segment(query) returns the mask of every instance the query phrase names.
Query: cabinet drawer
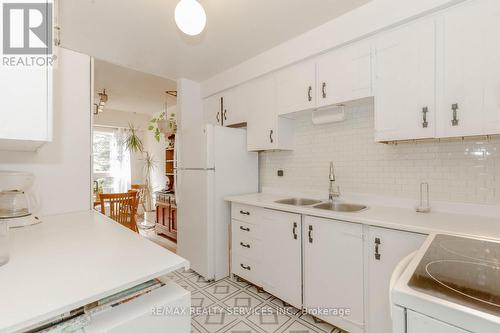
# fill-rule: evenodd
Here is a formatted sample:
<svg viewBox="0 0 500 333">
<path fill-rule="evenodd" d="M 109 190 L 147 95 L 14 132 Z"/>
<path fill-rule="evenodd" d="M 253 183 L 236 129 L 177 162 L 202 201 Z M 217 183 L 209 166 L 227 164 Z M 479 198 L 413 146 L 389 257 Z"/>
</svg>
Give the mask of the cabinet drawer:
<svg viewBox="0 0 500 333">
<path fill-rule="evenodd" d="M 258 225 L 253 224 L 236 220 L 232 219 L 232 233 L 233 237 L 237 236 L 240 237 L 253 238 L 257 239 L 261 239 L 260 234 L 260 226 Z"/>
<path fill-rule="evenodd" d="M 261 285 L 261 281 L 258 278 L 259 274 L 258 273 L 258 266 L 254 260 L 248 258 L 233 252 L 232 259 L 232 273 L 250 282 L 259 286 Z"/>
<path fill-rule="evenodd" d="M 262 246 L 260 241 L 256 239 L 244 234 L 240 232 L 232 233 L 232 251 L 238 255 L 243 255 L 241 256 L 247 257 L 255 261 L 259 261 L 259 255 L 261 246 Z"/>
<path fill-rule="evenodd" d="M 246 205 L 234 203 L 232 205 L 232 209 L 231 213 L 232 218 L 241 221 L 252 223 L 254 224 L 259 222 L 259 215 L 262 210 L 262 208 Z"/>
</svg>

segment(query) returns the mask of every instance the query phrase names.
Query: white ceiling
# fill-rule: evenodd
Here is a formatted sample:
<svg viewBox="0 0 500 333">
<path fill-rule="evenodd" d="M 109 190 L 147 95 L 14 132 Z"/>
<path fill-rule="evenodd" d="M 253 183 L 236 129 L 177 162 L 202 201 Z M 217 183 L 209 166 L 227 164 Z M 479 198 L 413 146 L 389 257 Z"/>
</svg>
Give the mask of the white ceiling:
<svg viewBox="0 0 500 333">
<path fill-rule="evenodd" d="M 108 96 L 108 101 L 105 106 L 105 110 L 109 109 L 121 111 L 151 114 L 162 111 L 166 100 L 166 90 L 176 90 L 176 82 L 171 80 L 133 70 L 96 59 L 95 64 L 94 94 L 97 101 L 98 99 L 98 93 L 105 89 Z M 168 95 L 167 105 L 172 106 L 176 104 L 176 99 Z"/>
<path fill-rule="evenodd" d="M 110 62 L 168 78 L 175 79 L 182 77 L 201 81 L 242 62 L 268 49 L 324 23 L 342 14 L 370 1 L 371 0 L 199 0 L 207 11 L 207 27 L 200 36 L 189 37 L 181 33 L 174 24 L 174 10 L 177 0 L 68 0 L 60 2 L 60 18 L 62 46 L 85 53 Z"/>
</svg>

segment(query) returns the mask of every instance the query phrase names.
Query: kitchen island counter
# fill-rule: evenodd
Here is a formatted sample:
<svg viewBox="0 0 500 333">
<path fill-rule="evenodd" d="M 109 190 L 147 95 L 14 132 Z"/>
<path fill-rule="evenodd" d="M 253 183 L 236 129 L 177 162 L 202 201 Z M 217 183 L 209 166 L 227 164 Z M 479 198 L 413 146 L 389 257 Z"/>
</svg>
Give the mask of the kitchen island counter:
<svg viewBox="0 0 500 333">
<path fill-rule="evenodd" d="M 42 223 L 32 226 L 10 230 L 10 261 L 0 268 L 0 333 L 21 330 L 72 310 L 182 268 L 188 268 L 189 264 L 186 260 L 142 237 L 94 210 L 74 213 L 44 217 Z"/>
</svg>

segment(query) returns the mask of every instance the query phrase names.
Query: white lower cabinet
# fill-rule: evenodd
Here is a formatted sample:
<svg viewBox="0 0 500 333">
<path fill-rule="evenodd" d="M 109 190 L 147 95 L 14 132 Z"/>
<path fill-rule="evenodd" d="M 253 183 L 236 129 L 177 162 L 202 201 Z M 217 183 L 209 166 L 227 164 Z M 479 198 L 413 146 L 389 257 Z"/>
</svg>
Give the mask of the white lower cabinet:
<svg viewBox="0 0 500 333">
<path fill-rule="evenodd" d="M 262 261 L 263 265 L 262 276 L 264 290 L 276 296 L 282 300 L 298 308 L 302 307 L 302 288 L 301 231 L 301 215 L 269 210 L 266 210 L 262 215 L 262 236 L 263 240 L 262 244 L 263 252 Z"/>
<path fill-rule="evenodd" d="M 350 223 L 306 216 L 304 222 L 304 276 L 303 305 L 312 315 L 352 333 L 363 332 L 364 322 L 363 233 L 363 228 L 361 224 Z M 339 315 L 335 311 L 341 312 L 346 311 L 345 316 Z"/>
<path fill-rule="evenodd" d="M 232 203 L 231 273 L 249 281 L 284 301 L 350 333 L 392 333 L 389 292 L 391 275 L 399 262 L 409 254 L 419 249 L 425 240 L 426 235 L 347 222 L 278 211 L 252 206 Z M 407 333 L 420 332 L 416 329 Z"/>
<path fill-rule="evenodd" d="M 392 273 L 399 262 L 405 257 L 411 253 L 419 249 L 426 239 L 426 235 L 376 227 L 366 227 L 367 233 L 365 248 L 365 276 L 367 291 L 366 314 L 366 332 L 372 333 L 391 332 L 390 302 L 389 298 L 390 280 Z"/>
<path fill-rule="evenodd" d="M 445 323 L 410 310 L 407 310 L 407 326 L 406 333 L 420 333 L 424 332 L 433 333 L 466 333 L 468 332 L 459 328 Z M 397 333 L 404 333 L 402 332 L 394 332 Z"/>
</svg>

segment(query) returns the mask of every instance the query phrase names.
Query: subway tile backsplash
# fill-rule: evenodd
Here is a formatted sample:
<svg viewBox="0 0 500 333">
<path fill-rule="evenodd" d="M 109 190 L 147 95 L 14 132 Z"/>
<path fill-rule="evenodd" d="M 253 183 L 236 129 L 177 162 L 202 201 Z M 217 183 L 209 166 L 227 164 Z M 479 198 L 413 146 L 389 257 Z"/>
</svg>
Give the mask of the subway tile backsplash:
<svg viewBox="0 0 500 333">
<path fill-rule="evenodd" d="M 343 192 L 349 193 L 370 194 L 412 199 L 419 199 L 419 183 L 424 182 L 430 183 L 431 200 L 480 204 L 500 205 L 500 139 L 494 138 L 487 140 L 456 139 L 450 142 L 421 142 L 390 145 L 374 142 L 374 116 L 372 104 L 346 108 L 346 121 L 339 123 L 314 126 L 311 122 L 310 114 L 301 115 L 295 122 L 295 151 L 260 152 L 260 186 L 267 188 L 275 188 L 297 192 L 303 190 L 327 194 L 329 161 L 333 161 L 335 166 L 337 182 Z M 277 177 L 277 169 L 284 169 L 284 177 Z"/>
</svg>

